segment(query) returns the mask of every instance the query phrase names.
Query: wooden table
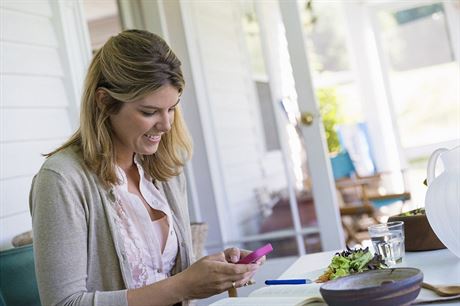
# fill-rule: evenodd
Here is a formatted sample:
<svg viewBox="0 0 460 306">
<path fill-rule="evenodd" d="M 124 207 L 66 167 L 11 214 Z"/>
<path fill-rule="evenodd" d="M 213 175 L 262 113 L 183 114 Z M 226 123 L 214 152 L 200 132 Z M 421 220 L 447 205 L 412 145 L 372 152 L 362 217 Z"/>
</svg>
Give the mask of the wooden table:
<svg viewBox="0 0 460 306">
<path fill-rule="evenodd" d="M 406 252 L 405 256 L 402 263 L 396 265 L 396 267 L 412 267 L 420 269 L 424 275 L 424 282 L 432 284 L 460 284 L 460 259 L 446 249 L 441 250 L 418 252 Z M 279 277 L 280 279 L 297 278 L 302 277 L 303 274 L 327 267 L 332 257 L 337 252 L 333 251 L 331 252 L 323 252 L 310 254 L 302 256 L 293 264 Z M 433 298 L 438 297 L 429 290 L 423 289 L 417 298 Z M 460 301 L 447 301 L 440 303 L 433 303 L 428 305 L 460 305 Z"/>
</svg>

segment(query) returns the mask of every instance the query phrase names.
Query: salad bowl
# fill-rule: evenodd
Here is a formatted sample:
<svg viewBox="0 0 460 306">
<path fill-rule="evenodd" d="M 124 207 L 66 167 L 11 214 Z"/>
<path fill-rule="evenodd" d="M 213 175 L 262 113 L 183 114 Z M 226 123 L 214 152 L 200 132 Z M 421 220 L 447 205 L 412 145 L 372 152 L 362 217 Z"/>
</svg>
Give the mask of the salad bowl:
<svg viewBox="0 0 460 306">
<path fill-rule="evenodd" d="M 439 239 L 430 225 L 426 215 L 424 209 L 417 209 L 395 216 L 391 216 L 388 220 L 388 222 L 400 221 L 404 221 L 405 245 L 405 251 L 422 251 L 442 249 L 446 248 L 444 244 Z"/>
<path fill-rule="evenodd" d="M 389 269 L 372 270 L 354 274 L 329 281 L 320 286 L 320 294 L 329 306 L 366 306 L 370 305 L 375 306 L 392 306 L 407 305 L 417 297 L 420 291 L 423 278 L 423 274 L 419 269 L 413 268 L 393 268 Z"/>
</svg>

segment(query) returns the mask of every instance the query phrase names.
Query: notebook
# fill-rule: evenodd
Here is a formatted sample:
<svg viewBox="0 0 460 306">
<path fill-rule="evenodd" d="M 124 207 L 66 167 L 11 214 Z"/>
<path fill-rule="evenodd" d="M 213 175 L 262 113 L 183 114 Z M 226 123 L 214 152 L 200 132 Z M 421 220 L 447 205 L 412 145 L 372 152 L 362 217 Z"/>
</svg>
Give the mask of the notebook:
<svg viewBox="0 0 460 306">
<path fill-rule="evenodd" d="M 209 306 L 264 306 L 269 305 L 298 306 L 302 306 L 306 305 L 311 306 L 324 306 L 326 305 L 322 299 L 319 292 L 320 284 L 312 283 L 313 284 L 301 285 L 279 285 L 262 287 L 254 291 L 247 297 L 226 298 L 218 301 Z"/>
</svg>

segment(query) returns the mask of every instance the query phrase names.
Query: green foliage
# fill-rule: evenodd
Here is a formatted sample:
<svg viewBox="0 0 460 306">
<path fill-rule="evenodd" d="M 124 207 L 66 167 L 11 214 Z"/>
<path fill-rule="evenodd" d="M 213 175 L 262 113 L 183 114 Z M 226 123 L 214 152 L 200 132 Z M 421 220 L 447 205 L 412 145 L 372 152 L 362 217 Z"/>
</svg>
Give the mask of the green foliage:
<svg viewBox="0 0 460 306">
<path fill-rule="evenodd" d="M 339 152 L 341 148 L 336 130 L 336 125 L 343 123 L 343 118 L 340 111 L 339 105 L 337 101 L 337 96 L 335 88 L 319 88 L 316 93 L 319 104 L 320 109 L 320 113 L 322 117 L 323 123 L 325 130 L 328 148 L 329 152 Z"/>
</svg>

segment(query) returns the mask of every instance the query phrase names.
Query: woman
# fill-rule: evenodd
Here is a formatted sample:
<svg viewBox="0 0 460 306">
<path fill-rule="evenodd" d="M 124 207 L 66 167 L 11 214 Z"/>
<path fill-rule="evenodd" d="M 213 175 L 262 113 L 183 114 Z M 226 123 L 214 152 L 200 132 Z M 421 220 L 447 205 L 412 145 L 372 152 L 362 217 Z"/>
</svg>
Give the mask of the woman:
<svg viewBox="0 0 460 306">
<path fill-rule="evenodd" d="M 30 204 L 32 213 L 37 279 L 42 305 L 171 305 L 182 302 L 186 306 L 189 299 L 204 298 L 231 288 L 246 285 L 261 263 L 246 265 L 233 264 L 240 259 L 240 251 L 235 247 L 224 252 L 205 257 L 192 265 L 191 237 L 186 199 L 185 179 L 182 170 L 191 153 L 191 144 L 178 106 L 184 83 L 179 61 L 169 47 L 160 37 L 145 31 L 129 30 L 109 39 L 93 58 L 86 77 L 81 109 L 80 128 L 67 142 L 50 154 L 33 181 L 30 196 Z"/>
</svg>

